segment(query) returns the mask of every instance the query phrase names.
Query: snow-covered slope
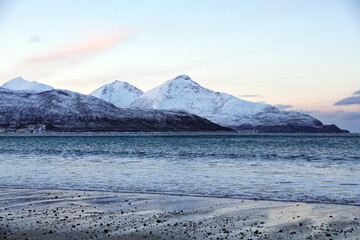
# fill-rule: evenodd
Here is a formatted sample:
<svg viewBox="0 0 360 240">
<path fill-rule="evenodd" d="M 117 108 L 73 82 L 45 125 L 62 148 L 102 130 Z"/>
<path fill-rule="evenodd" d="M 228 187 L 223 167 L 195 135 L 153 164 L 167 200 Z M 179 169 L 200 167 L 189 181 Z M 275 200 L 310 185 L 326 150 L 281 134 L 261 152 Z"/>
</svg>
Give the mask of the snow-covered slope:
<svg viewBox="0 0 360 240">
<path fill-rule="evenodd" d="M 48 85 L 43 84 L 35 81 L 29 81 L 25 80 L 21 77 L 17 77 L 17 78 L 11 80 L 2 85 L 3 89 L 4 88 L 15 90 L 20 90 L 36 92 L 40 92 L 47 91 L 55 89 L 54 88 Z"/>
<path fill-rule="evenodd" d="M 189 112 L 205 118 L 220 125 L 230 127 L 239 130 L 267 132 L 294 132 L 298 131 L 313 132 L 323 132 L 323 124 L 313 117 L 293 111 L 282 111 L 268 104 L 251 102 L 240 99 L 226 93 L 216 92 L 201 86 L 195 82 L 187 75 L 181 75 L 166 82 L 161 85 L 146 92 L 132 103 L 131 107 L 150 109 L 158 109 L 179 110 Z"/>
<path fill-rule="evenodd" d="M 95 131 L 98 132 L 149 131 L 229 131 L 230 129 L 222 127 L 196 115 L 180 112 L 160 110 L 132 109 L 126 109 L 118 108 L 113 105 L 95 97 L 81 94 L 65 90 L 54 90 L 37 93 L 26 91 L 16 91 L 0 87 L 0 132 L 5 131 L 35 131 L 42 130 L 64 132 L 64 131 L 77 132 Z"/>
<path fill-rule="evenodd" d="M 100 87 L 88 95 L 90 95 L 102 99 L 118 107 L 127 107 L 137 98 L 144 93 L 139 89 L 132 85 L 126 82 L 116 80 L 116 81 L 113 82 Z"/>
</svg>

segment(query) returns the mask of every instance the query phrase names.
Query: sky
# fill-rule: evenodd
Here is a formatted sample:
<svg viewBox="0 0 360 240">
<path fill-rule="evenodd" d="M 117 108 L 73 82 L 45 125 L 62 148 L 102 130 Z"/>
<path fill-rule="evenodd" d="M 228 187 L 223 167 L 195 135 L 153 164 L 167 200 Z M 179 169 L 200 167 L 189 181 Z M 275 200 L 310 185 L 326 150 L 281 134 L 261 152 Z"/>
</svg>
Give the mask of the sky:
<svg viewBox="0 0 360 240">
<path fill-rule="evenodd" d="M 104 84 L 117 80 L 126 81 L 145 91 L 179 75 L 186 74 L 201 85 L 216 91 L 225 92 L 249 101 L 265 102 L 286 110 L 294 110 L 309 114 L 320 119 L 325 124 L 336 123 L 339 127 L 360 133 L 360 0 L 230 0 L 224 1 L 216 0 L 173 0 L 135 0 L 131 1 L 113 0 L 97 1 L 93 0 L 0 0 L 0 85 L 18 76 L 50 85 L 56 88 L 67 89 L 87 94 Z"/>
</svg>

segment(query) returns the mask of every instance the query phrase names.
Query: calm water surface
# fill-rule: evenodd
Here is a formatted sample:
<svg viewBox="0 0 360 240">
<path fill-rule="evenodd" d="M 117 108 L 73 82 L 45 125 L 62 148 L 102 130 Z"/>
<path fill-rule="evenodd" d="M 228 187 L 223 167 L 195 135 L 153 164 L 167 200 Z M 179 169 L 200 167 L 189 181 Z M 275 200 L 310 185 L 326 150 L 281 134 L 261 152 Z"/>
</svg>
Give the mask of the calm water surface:
<svg viewBox="0 0 360 240">
<path fill-rule="evenodd" d="M 52 189 L 70 189 L 160 193 L 258 199 L 336 203 L 360 205 L 360 135 L 353 134 L 341 135 L 289 135 L 271 134 L 267 135 L 257 134 L 253 135 L 231 134 L 159 134 L 129 133 L 127 134 L 59 134 L 37 135 L 0 135 L 0 187 Z"/>
</svg>

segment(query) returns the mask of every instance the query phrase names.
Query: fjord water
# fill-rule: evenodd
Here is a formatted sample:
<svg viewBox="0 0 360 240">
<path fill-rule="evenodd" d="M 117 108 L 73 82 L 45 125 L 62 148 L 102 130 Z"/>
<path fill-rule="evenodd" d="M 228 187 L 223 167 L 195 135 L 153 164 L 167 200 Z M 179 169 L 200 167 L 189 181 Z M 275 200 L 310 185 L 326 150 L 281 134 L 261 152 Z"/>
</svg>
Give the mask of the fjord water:
<svg viewBox="0 0 360 240">
<path fill-rule="evenodd" d="M 100 134 L 79 134 L 0 135 L 0 187 L 50 189 L 104 190 L 109 191 L 159 193 L 254 199 L 335 203 L 360 205 L 360 135 L 354 134 L 337 135 L 277 134 L 247 134 L 163 133 L 144 133 Z"/>
</svg>

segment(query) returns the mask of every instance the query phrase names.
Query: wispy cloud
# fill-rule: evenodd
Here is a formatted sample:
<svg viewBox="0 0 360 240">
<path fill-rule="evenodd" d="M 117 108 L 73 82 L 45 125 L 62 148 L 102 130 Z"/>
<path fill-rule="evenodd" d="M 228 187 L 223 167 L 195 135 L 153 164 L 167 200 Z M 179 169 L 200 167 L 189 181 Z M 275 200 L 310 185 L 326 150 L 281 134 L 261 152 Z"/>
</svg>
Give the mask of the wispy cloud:
<svg viewBox="0 0 360 240">
<path fill-rule="evenodd" d="M 293 108 L 293 105 L 278 104 L 273 106 L 275 106 L 275 107 L 281 110 L 290 109 L 288 108 Z"/>
<path fill-rule="evenodd" d="M 82 41 L 71 43 L 57 47 L 48 51 L 47 53 L 37 56 L 30 58 L 28 62 L 34 63 L 51 61 L 62 60 L 78 57 L 87 56 L 90 54 L 106 51 L 115 47 L 119 43 L 127 40 L 136 34 L 139 31 L 131 30 L 128 30 L 120 32 L 115 32 L 94 36 Z"/>
<path fill-rule="evenodd" d="M 360 90 L 359 90 L 355 92 L 353 96 L 345 98 L 335 103 L 334 105 L 349 105 L 360 104 Z"/>
</svg>

